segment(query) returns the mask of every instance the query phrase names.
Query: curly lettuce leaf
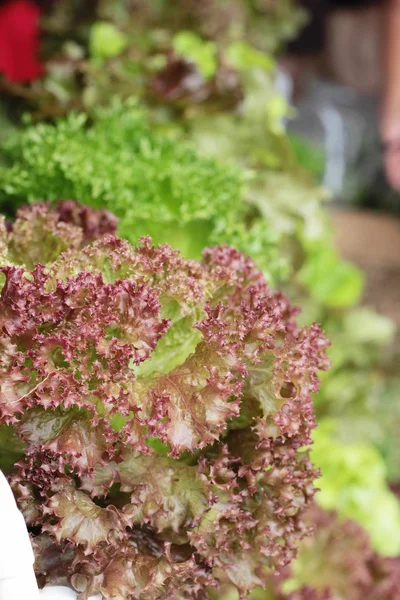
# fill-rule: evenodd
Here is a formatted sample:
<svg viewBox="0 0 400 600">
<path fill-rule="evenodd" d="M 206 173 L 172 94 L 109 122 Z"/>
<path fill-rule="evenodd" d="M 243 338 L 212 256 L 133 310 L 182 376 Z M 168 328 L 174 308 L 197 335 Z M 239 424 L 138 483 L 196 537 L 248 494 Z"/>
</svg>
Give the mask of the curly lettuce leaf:
<svg viewBox="0 0 400 600">
<path fill-rule="evenodd" d="M 325 354 L 327 342 L 318 325 L 299 329 L 295 320 L 296 311 L 282 293 L 269 290 L 262 273 L 249 258 L 226 245 L 205 249 L 202 262 L 185 259 L 168 245 L 153 246 L 147 237 L 136 247 L 110 234 L 103 235 L 103 220 L 89 219 L 100 239 L 87 243 L 85 231 L 93 231 L 75 205 L 62 208 L 55 221 L 47 206 L 28 211 L 20 223 L 34 232 L 55 228 L 57 240 L 69 239 L 69 247 L 46 265 L 3 265 L 4 282 L 0 294 L 0 430 L 7 443 L 21 440 L 24 444 L 9 477 L 20 507 L 35 538 L 41 582 L 56 582 L 62 569 L 83 600 L 94 594 L 121 598 L 137 594 L 143 600 L 167 600 L 173 593 L 184 600 L 230 580 L 243 595 L 268 581 L 270 574 L 292 559 L 306 528 L 303 516 L 313 497 L 316 472 L 303 448 L 308 447 L 315 422 L 311 394 L 318 390 L 318 372 L 328 366 Z M 52 539 L 58 543 L 65 560 L 56 552 L 48 574 L 43 573 Z M 61 225 L 68 214 L 75 230 L 71 238 Z M 6 237 L 7 250 L 13 245 L 13 223 Z M 260 365 L 269 365 L 261 378 Z"/>
</svg>

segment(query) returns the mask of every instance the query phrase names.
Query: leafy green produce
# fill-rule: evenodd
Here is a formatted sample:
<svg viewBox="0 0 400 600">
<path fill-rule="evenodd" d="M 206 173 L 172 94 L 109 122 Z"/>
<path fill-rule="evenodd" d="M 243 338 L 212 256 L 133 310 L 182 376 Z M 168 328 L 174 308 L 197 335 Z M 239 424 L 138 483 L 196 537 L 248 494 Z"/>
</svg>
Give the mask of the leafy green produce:
<svg viewBox="0 0 400 600">
<path fill-rule="evenodd" d="M 12 453 L 6 456 L 12 486 L 31 533 L 37 559 L 35 568 L 42 582 L 71 585 L 83 600 L 95 594 L 116 600 L 160 600 L 208 597 L 208 590 L 230 582 L 246 597 L 256 586 L 267 585 L 270 575 L 292 559 L 307 527 L 303 517 L 314 495 L 313 481 L 317 475 L 304 449 L 311 444 L 310 434 L 315 425 L 311 393 L 318 391 L 318 372 L 326 368 L 326 340 L 319 326 L 297 327 L 295 310 L 280 292 L 271 290 L 253 261 L 226 244 L 205 249 L 201 261 L 187 260 L 168 245 L 153 246 L 149 238 L 142 238 L 136 247 L 112 234 L 116 219 L 66 200 L 53 210 L 45 203 L 22 209 L 8 228 L 0 220 L 0 446 L 11 443 Z"/>
<path fill-rule="evenodd" d="M 309 244 L 307 260 L 298 275 L 299 281 L 309 289 L 316 300 L 321 304 L 331 308 L 341 308 L 351 306 L 359 301 L 363 291 L 364 283 L 364 279 L 360 270 L 352 264 L 340 258 L 334 248 L 319 240 L 313 244 Z"/>
<path fill-rule="evenodd" d="M 88 205 L 113 211 L 120 217 L 119 233 L 134 242 L 142 235 L 151 235 L 156 242 L 171 242 L 190 258 L 200 257 L 203 245 L 230 242 L 254 258 L 268 280 L 274 284 L 281 283 L 290 296 L 297 298 L 303 307 L 302 322 L 321 321 L 333 342 L 329 352 L 332 363 L 331 373 L 324 377 L 322 389 L 316 400 L 317 417 L 332 416 L 340 420 L 341 439 L 350 442 L 362 439 L 373 442 L 387 460 L 389 478 L 396 478 L 396 462 L 400 453 L 396 430 L 398 420 L 395 402 L 398 379 L 394 373 L 389 380 L 380 370 L 381 356 L 394 334 L 393 323 L 365 308 L 348 309 L 357 302 L 362 290 L 362 276 L 356 268 L 340 259 L 334 249 L 320 196 L 310 182 L 288 169 L 250 171 L 236 168 L 238 158 L 232 157 L 228 167 L 213 159 L 203 157 L 177 134 L 155 130 L 149 125 L 148 116 L 134 101 L 116 102 L 110 109 L 100 109 L 92 122 L 83 115 L 72 115 L 54 125 L 46 124 L 31 126 L 7 142 L 4 148 L 4 158 L 8 164 L 1 170 L 0 197 L 6 202 L 45 199 L 53 202 L 60 198 L 80 199 Z M 202 135 L 214 140 L 216 150 L 229 138 L 225 125 L 214 131 L 214 138 L 205 128 Z M 232 123 L 227 116 L 220 115 L 220 123 L 227 123 L 233 136 Z M 206 155 L 206 147 L 197 142 L 197 146 Z"/>
<path fill-rule="evenodd" d="M 298 557 L 292 564 L 290 570 L 283 579 L 277 581 L 274 590 L 269 594 L 258 593 L 254 598 L 261 600 L 397 600 L 400 582 L 400 558 L 380 557 L 371 547 L 367 535 L 355 522 L 348 520 L 339 520 L 335 514 L 313 509 L 310 515 L 310 521 L 315 530 L 314 537 L 304 541 L 299 551 Z"/>
<path fill-rule="evenodd" d="M 329 419 L 319 423 L 318 430 L 313 434 L 314 443 L 312 453 L 313 459 L 320 468 L 322 475 L 318 483 L 320 490 L 317 496 L 317 502 L 325 509 L 338 511 L 341 517 L 351 519 L 363 526 L 370 536 L 373 547 L 383 555 L 395 556 L 400 554 L 400 505 L 395 495 L 388 490 L 386 468 L 382 457 L 376 449 L 368 443 L 358 442 L 343 443 L 334 436 L 338 424 Z M 380 508 L 372 511 L 371 507 Z"/>
<path fill-rule="evenodd" d="M 112 23 L 102 22 L 97 22 L 92 26 L 90 31 L 89 46 L 91 55 L 95 58 L 103 59 L 116 56 L 122 52 L 126 48 L 128 41 L 127 37 L 115 27 Z"/>
<path fill-rule="evenodd" d="M 332 312 L 324 320 L 324 327 L 331 341 L 328 353 L 331 363 L 330 372 L 324 375 L 320 393 L 314 398 L 318 419 L 329 416 L 334 418 L 338 424 L 335 437 L 345 444 L 356 442 L 368 442 L 374 444 L 384 458 L 389 481 L 397 482 L 399 474 L 398 468 L 400 453 L 400 446 L 398 434 L 400 423 L 400 413 L 398 400 L 400 392 L 400 380 L 398 372 L 398 357 L 394 350 L 396 327 L 391 320 L 366 307 L 355 307 L 347 311 Z M 320 318 L 311 309 L 306 320 Z"/>
<path fill-rule="evenodd" d="M 25 199 L 54 201 L 60 198 L 72 198 L 98 208 L 107 208 L 121 218 L 119 230 L 122 236 L 134 241 L 143 235 L 151 235 L 155 242 L 171 241 L 189 258 L 199 257 L 204 245 L 228 242 L 251 255 L 272 282 L 280 277 L 285 263 L 276 245 L 277 236 L 241 198 L 244 176 L 243 172 L 226 167 L 209 158 L 202 158 L 185 142 L 155 131 L 149 126 L 141 109 L 134 102 L 122 103 L 115 102 L 112 108 L 99 110 L 95 120 L 91 126 L 84 115 L 71 115 L 54 126 L 45 124 L 30 127 L 4 145 L 4 154 L 11 165 L 1 169 L 1 197 L 21 202 Z"/>
<path fill-rule="evenodd" d="M 267 589 L 257 589 L 249 597 L 254 600 L 397 600 L 400 583 L 400 558 L 381 557 L 374 551 L 364 530 L 355 521 L 339 519 L 335 513 L 324 511 L 314 505 L 308 515 L 308 523 L 315 529 L 312 537 L 306 538 L 300 546 L 297 558 L 277 576 L 272 577 Z M 239 600 L 239 594 L 231 587 L 226 587 L 221 594 L 213 596 L 213 600 Z"/>
<path fill-rule="evenodd" d="M 54 125 L 33 126 L 6 145 L 4 157 L 10 168 L 2 172 L 1 194 L 4 202 L 72 197 L 96 207 L 106 207 L 120 216 L 119 234 L 135 242 L 141 234 L 151 234 L 156 242 L 168 241 L 189 257 L 198 258 L 205 245 L 229 241 L 254 258 L 270 283 L 280 286 L 303 307 L 302 322 L 321 321 L 331 337 L 331 372 L 323 375 L 322 390 L 314 399 L 318 420 L 334 417 L 338 429 L 320 441 L 326 452 L 314 454 L 323 467 L 321 502 L 341 510 L 341 517 L 352 516 L 370 532 L 375 548 L 384 553 L 394 553 L 397 542 L 386 539 L 390 517 L 397 532 L 398 506 L 384 482 L 398 478 L 399 377 L 383 358 L 393 335 L 393 325 L 370 310 L 357 307 L 363 289 L 363 276 L 357 268 L 337 256 L 325 207 L 326 193 L 314 184 L 322 159 L 299 141 L 286 135 L 284 124 L 292 110 L 275 90 L 273 58 L 265 52 L 291 31 L 297 18 L 288 20 L 291 2 L 209 2 L 137 3 L 136 19 L 129 20 L 126 2 L 103 2 L 90 31 L 93 37 L 105 18 L 128 44 L 99 60 L 99 52 L 81 37 L 84 59 L 69 63 L 71 70 L 58 99 L 49 77 L 46 94 L 38 99 L 39 115 L 52 117 L 63 96 L 62 111 L 76 105 L 88 113 L 88 118 L 74 115 Z M 115 92 L 124 97 L 136 94 L 149 109 L 147 114 L 130 102 L 101 110 Z M 284 17 L 276 37 L 267 33 L 265 19 L 252 17 L 266 14 L 272 25 L 272 15 Z M 177 361 L 194 347 L 198 338 L 189 336 L 176 353 Z M 347 488 L 358 468 L 370 468 L 370 482 L 360 477 Z M 148 442 L 160 455 L 169 451 L 156 437 Z M 348 471 L 344 447 L 355 454 L 355 467 L 349 460 Z M 340 570 L 325 574 L 329 582 L 341 578 Z M 153 361 L 162 370 L 164 361 L 160 355 Z M 301 167 L 312 168 L 313 178 Z M 76 78 L 77 71 L 86 73 L 84 78 Z M 337 528 L 339 538 L 346 529 Z M 199 157 L 214 156 L 217 161 Z M 369 445 L 372 441 L 380 455 Z M 230 167 L 220 166 L 223 159 Z M 377 490 L 372 491 L 377 476 Z"/>
</svg>

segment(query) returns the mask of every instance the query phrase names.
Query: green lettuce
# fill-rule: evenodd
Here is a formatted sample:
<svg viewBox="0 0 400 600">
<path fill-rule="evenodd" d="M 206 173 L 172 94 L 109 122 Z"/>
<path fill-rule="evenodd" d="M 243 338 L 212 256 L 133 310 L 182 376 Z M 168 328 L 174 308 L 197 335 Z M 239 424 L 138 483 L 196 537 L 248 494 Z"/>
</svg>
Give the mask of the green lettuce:
<svg viewBox="0 0 400 600">
<path fill-rule="evenodd" d="M 400 554 L 400 504 L 397 497 L 388 489 L 386 467 L 381 455 L 373 446 L 367 443 L 357 442 L 343 443 L 334 436 L 337 425 L 334 421 L 329 419 L 319 423 L 319 427 L 313 434 L 314 443 L 312 453 L 313 460 L 320 467 L 322 475 L 318 483 L 320 490 L 317 496 L 317 503 L 325 509 L 338 511 L 341 517 L 351 519 L 362 525 L 369 534 L 374 548 L 383 555 L 394 556 Z"/>
<path fill-rule="evenodd" d="M 21 201 L 26 198 L 31 201 L 71 198 L 97 208 L 107 208 L 120 217 L 119 233 L 133 242 L 143 235 L 150 235 L 158 243 L 170 241 L 189 258 L 198 258 L 205 245 L 228 242 L 252 255 L 269 280 L 276 280 L 287 266 L 276 245 L 277 237 L 272 227 L 268 229 L 254 211 L 241 200 L 245 174 L 236 168 L 224 166 L 212 159 L 202 157 L 189 145 L 182 140 L 152 130 L 142 109 L 133 100 L 125 103 L 115 102 L 111 108 L 99 110 L 91 126 L 85 116 L 73 114 L 55 126 L 44 124 L 29 127 L 4 145 L 4 155 L 10 164 L 1 170 L 0 197 Z"/>
</svg>

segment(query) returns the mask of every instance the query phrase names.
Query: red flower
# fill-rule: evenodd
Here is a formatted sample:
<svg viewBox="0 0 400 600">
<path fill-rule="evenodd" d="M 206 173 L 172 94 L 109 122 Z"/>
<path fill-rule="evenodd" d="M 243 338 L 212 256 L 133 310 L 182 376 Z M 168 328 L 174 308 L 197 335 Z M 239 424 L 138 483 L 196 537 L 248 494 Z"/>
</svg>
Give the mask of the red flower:
<svg viewBox="0 0 400 600">
<path fill-rule="evenodd" d="M 37 78 L 42 75 L 44 68 L 38 59 L 39 45 L 39 28 L 40 8 L 31 0 L 10 0 L 0 6 L 0 73 L 10 80 L 16 82 L 27 82 Z"/>
</svg>

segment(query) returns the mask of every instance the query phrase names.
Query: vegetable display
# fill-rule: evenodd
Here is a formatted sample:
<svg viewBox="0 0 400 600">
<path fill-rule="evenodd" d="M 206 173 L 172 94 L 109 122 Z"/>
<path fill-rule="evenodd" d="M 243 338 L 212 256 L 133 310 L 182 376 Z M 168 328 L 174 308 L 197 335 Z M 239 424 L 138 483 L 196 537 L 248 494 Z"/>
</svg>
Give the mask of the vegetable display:
<svg viewBox="0 0 400 600">
<path fill-rule="evenodd" d="M 398 481 L 400 377 L 391 347 L 395 336 L 394 323 L 361 305 L 363 274 L 337 254 L 325 206 L 326 194 L 297 162 L 320 169 L 319 157 L 286 134 L 285 123 L 292 111 L 276 90 L 274 52 L 304 19 L 289 0 L 179 1 L 105 0 L 88 4 L 61 0 L 53 5 L 43 21 L 42 52 L 47 74 L 27 87 L 1 81 L 4 90 L 25 100 L 31 114 L 24 129 L 1 142 L 0 206 L 11 219 L 0 231 L 1 298 L 0 467 L 8 473 L 32 534 L 40 584 L 72 584 L 82 600 L 98 592 L 105 598 L 226 600 L 248 597 L 260 600 L 396 600 L 399 586 L 400 503 L 387 484 Z M 332 367 L 322 374 L 319 393 L 316 372 L 326 367 L 326 341 L 318 327 L 300 328 L 316 320 L 332 343 L 327 351 Z M 266 287 L 278 288 L 303 309 L 297 316 L 285 296 Z"/>
<path fill-rule="evenodd" d="M 137 91 L 150 71 L 161 63 L 151 58 L 168 47 L 170 34 L 179 34 L 183 31 L 193 32 L 195 36 L 209 40 L 208 51 L 204 53 L 202 45 L 197 44 L 195 56 L 212 67 L 204 71 L 205 77 L 213 75 L 217 41 L 223 45 L 246 39 L 263 51 L 273 52 L 294 35 L 297 29 L 306 19 L 304 12 L 298 8 L 293 0 L 266 1 L 230 0 L 207 0 L 200 5 L 194 0 L 177 2 L 130 0 L 97 0 L 85 5 L 76 0 L 57 0 L 57 2 L 41 2 L 42 16 L 41 20 L 40 53 L 43 63 L 37 68 L 29 71 L 30 76 L 21 81 L 36 79 L 30 86 L 19 85 L 20 78 L 15 78 L 9 68 L 3 69 L 4 81 L 0 81 L 3 93 L 12 98 L 19 97 L 42 115 L 55 116 L 80 107 L 94 104 L 93 90 L 106 92 L 109 100 L 113 93 L 122 94 L 130 88 L 128 96 Z M 12 0 L 0 16 L 0 26 L 5 30 L 4 53 L 5 68 L 15 48 L 9 38 L 10 25 L 5 18 L 9 12 L 26 19 L 25 30 L 17 31 L 20 44 L 15 62 L 25 71 L 36 56 L 37 49 L 38 9 L 33 1 L 23 3 Z M 28 25 L 36 27 L 35 49 L 30 43 Z M 36 18 L 31 16 L 29 22 L 25 13 L 28 9 L 20 4 L 29 4 L 31 12 L 36 10 Z M 222 72 L 221 82 L 227 79 Z"/>
<path fill-rule="evenodd" d="M 167 245 L 153 246 L 146 237 L 135 248 L 107 231 L 116 225 L 106 212 L 100 215 L 64 202 L 54 213 L 46 204 L 20 210 L 15 223 L 1 229 L 1 368 L 0 435 L 18 458 L 9 475 L 20 507 L 31 529 L 38 558 L 36 567 L 41 583 L 71 582 L 82 600 L 98 592 L 105 598 L 206 598 L 211 587 L 230 580 L 245 596 L 257 585 L 265 585 L 271 572 L 282 568 L 293 556 L 299 540 L 308 532 L 302 515 L 313 497 L 315 473 L 306 452 L 314 422 L 311 394 L 318 389 L 317 372 L 327 366 L 325 351 L 327 343 L 318 326 L 299 329 L 294 318 L 296 312 L 281 293 L 271 291 L 252 261 L 226 245 L 205 249 L 201 262 L 187 260 Z M 40 257 L 34 242 L 41 235 Z"/>
<path fill-rule="evenodd" d="M 398 379 L 394 374 L 392 395 L 388 394 L 388 379 L 382 372 L 381 357 L 394 332 L 391 322 L 363 308 L 348 309 L 362 290 L 359 273 L 353 266 L 340 260 L 329 240 L 322 210 L 314 198 L 315 212 L 294 216 L 285 204 L 275 204 L 275 195 L 259 209 L 244 200 L 249 188 L 247 173 L 200 155 L 191 145 L 175 135 L 151 129 L 145 114 L 135 101 L 116 102 L 110 108 L 98 110 L 92 123 L 83 115 L 72 115 L 55 123 L 34 125 L 7 140 L 3 153 L 6 162 L 1 169 L 0 199 L 14 206 L 28 199 L 53 201 L 59 198 L 80 198 L 85 204 L 110 210 L 120 216 L 119 233 L 135 244 L 141 235 L 151 234 L 155 243 L 171 241 L 187 258 L 199 258 L 204 245 L 228 242 L 251 256 L 271 284 L 280 286 L 303 306 L 302 323 L 322 322 L 332 341 L 329 356 L 333 364 L 332 370 L 324 375 L 322 388 L 315 401 L 318 419 L 331 416 L 337 418 L 340 426 L 332 437 L 332 443 L 374 443 L 385 456 L 391 478 L 396 477 L 396 461 L 399 445 L 391 398 L 396 398 Z M 381 528 L 378 516 L 384 514 L 378 501 L 377 509 L 343 510 L 344 516 L 354 518 L 371 533 L 375 548 L 386 554 L 393 554 L 399 546 L 400 521 L 396 518 L 392 525 L 390 515 L 398 514 L 398 502 L 387 499 L 392 508 Z M 385 393 L 377 395 L 375 388 L 365 388 L 365 371 L 371 380 L 382 379 Z M 325 472 L 323 482 L 340 493 L 333 467 Z M 392 540 L 383 533 L 391 525 L 393 534 Z M 348 503 L 359 507 L 359 500 L 349 498 Z"/>
</svg>

